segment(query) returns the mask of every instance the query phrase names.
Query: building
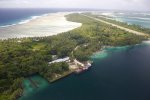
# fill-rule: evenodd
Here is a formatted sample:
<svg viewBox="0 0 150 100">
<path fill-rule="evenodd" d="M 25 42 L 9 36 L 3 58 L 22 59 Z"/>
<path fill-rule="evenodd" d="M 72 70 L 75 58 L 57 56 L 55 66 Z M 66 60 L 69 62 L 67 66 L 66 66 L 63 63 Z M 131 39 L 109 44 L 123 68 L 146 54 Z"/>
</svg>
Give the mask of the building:
<svg viewBox="0 0 150 100">
<path fill-rule="evenodd" d="M 62 58 L 55 60 L 51 62 L 49 62 L 49 64 L 62 62 L 69 62 L 70 60 L 70 58 L 68 57 L 64 58 Z"/>
</svg>

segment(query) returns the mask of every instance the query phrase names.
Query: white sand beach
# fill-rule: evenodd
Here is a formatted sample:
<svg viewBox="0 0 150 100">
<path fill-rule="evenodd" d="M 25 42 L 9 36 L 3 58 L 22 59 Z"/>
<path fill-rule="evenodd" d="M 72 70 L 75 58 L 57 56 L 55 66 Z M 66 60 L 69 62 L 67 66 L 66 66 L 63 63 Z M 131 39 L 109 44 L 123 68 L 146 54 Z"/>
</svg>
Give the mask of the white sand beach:
<svg viewBox="0 0 150 100">
<path fill-rule="evenodd" d="M 43 16 L 35 18 L 32 20 L 26 23 L 19 24 L 11 26 L 5 27 L 0 27 L 0 39 L 16 38 L 29 37 L 35 37 L 48 36 L 57 35 L 57 34 L 71 30 L 81 26 L 83 24 L 79 23 L 71 22 L 66 20 L 65 15 L 70 14 L 67 12 L 62 12 L 58 13 L 53 13 Z"/>
</svg>

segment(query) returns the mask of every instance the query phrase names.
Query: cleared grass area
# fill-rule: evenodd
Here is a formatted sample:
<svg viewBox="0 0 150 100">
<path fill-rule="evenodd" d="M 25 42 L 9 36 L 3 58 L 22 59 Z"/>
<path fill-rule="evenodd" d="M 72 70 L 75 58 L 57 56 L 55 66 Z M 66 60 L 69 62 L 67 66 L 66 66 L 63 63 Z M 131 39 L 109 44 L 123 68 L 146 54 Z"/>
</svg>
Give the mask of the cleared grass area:
<svg viewBox="0 0 150 100">
<path fill-rule="evenodd" d="M 42 49 L 43 50 L 46 46 L 47 45 L 43 42 L 44 43 L 36 43 L 32 45 L 32 49 L 33 51 L 37 50 L 41 50 Z"/>
</svg>

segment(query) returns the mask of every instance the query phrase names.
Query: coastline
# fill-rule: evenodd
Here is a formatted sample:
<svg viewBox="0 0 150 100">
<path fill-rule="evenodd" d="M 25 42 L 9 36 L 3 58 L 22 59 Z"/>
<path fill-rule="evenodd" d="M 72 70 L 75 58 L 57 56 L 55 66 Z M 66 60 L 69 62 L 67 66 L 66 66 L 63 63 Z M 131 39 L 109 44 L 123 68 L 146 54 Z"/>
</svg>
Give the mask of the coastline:
<svg viewBox="0 0 150 100">
<path fill-rule="evenodd" d="M 66 39 L 65 37 L 64 39 Z M 68 75 L 69 75 L 69 74 L 68 73 Z"/>
<path fill-rule="evenodd" d="M 20 25 L 20 24 L 24 24 L 29 22 L 37 18 L 39 18 L 39 17 L 47 16 L 48 14 L 52 14 L 52 13 L 46 13 L 46 14 L 33 15 L 33 16 L 29 16 L 25 18 L 22 18 L 21 20 L 18 20 L 18 21 L 4 25 L 0 25 L 0 28 L 6 28 L 11 26 Z M 57 12 L 56 12 L 57 13 Z M 53 13 L 54 14 L 54 13 Z"/>
<path fill-rule="evenodd" d="M 106 49 L 114 49 L 115 47 L 115 51 L 117 49 L 126 50 L 126 48 L 128 48 L 130 46 L 135 46 L 145 43 L 150 43 L 150 40 L 145 40 L 147 41 L 142 41 L 141 43 L 132 45 L 128 45 L 118 46 L 102 46 L 102 48 L 101 49 L 96 51 L 97 52 L 93 52 L 90 56 L 90 58 L 94 57 L 96 55 L 102 54 L 102 58 L 109 56 L 108 55 L 106 51 L 108 50 Z M 64 78 L 69 75 L 73 73 L 74 72 L 69 71 L 71 72 L 66 74 L 67 75 L 62 75 L 62 76 L 55 79 L 51 82 L 49 83 L 52 83 L 63 78 Z"/>
<path fill-rule="evenodd" d="M 39 16 L 35 16 L 31 17 L 31 19 L 26 20 L 22 21 L 17 24 L 15 24 L 5 27 L 0 27 L 0 39 L 4 39 L 15 38 L 34 37 L 40 37 L 56 35 L 61 33 L 69 31 L 79 27 L 83 24 L 69 21 L 66 20 L 65 15 L 67 15 L 71 13 L 72 12 L 58 12 L 56 13 L 52 13 L 46 14 Z"/>
<path fill-rule="evenodd" d="M 56 78 L 54 78 L 54 79 L 50 81 L 48 80 L 50 84 L 54 83 L 70 75 L 73 73 L 74 73 L 75 70 L 70 70 L 68 71 L 64 73 L 62 73 L 64 74 Z"/>
</svg>

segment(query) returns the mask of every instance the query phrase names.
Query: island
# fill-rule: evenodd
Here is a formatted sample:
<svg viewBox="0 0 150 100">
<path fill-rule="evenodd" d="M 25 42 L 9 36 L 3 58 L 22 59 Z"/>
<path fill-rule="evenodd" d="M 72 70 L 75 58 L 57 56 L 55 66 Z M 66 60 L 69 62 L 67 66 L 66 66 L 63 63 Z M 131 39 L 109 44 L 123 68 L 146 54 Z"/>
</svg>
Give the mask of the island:
<svg viewBox="0 0 150 100">
<path fill-rule="evenodd" d="M 16 38 L 4 40 L 0 40 L 0 100 L 15 100 L 19 98 L 19 97 L 23 95 L 23 90 L 22 83 L 24 79 L 32 75 L 36 74 L 40 75 L 46 79 L 51 83 L 74 72 L 80 72 L 80 70 L 87 69 L 91 66 L 90 56 L 94 53 L 101 50 L 106 47 L 111 46 L 118 46 L 133 45 L 138 44 L 145 40 L 149 39 L 149 31 L 146 29 L 139 27 L 140 26 L 129 25 L 102 17 L 97 18 L 104 21 L 110 23 L 117 24 L 123 27 L 129 28 L 133 30 L 142 32 L 144 35 L 135 34 L 131 31 L 127 31 L 119 28 L 115 26 L 96 20 L 97 16 L 95 15 L 84 13 L 74 13 L 65 16 L 68 21 L 82 23 L 82 26 L 73 30 L 56 35 L 52 36 L 41 37 L 23 38 Z"/>
</svg>

